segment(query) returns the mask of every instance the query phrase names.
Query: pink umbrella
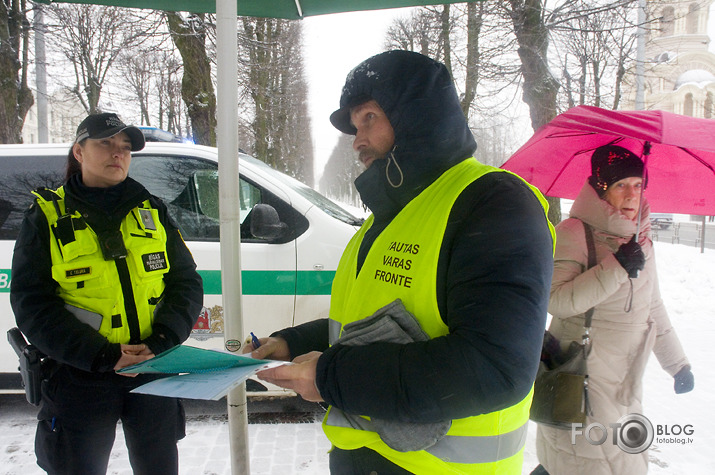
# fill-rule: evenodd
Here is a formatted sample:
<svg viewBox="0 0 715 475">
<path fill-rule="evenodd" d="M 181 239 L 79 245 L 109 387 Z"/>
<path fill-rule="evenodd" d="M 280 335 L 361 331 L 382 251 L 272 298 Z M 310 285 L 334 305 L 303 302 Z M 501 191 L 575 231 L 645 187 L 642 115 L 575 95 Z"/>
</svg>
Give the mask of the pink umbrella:
<svg viewBox="0 0 715 475">
<path fill-rule="evenodd" d="M 715 120 L 690 117 L 658 110 L 638 111 L 613 111 L 591 106 L 577 106 L 559 115 L 536 132 L 502 167 L 516 173 L 549 196 L 574 199 L 591 173 L 590 158 L 594 149 L 601 145 L 618 144 L 641 156 L 646 164 L 648 184 L 644 194 L 651 206 L 651 211 L 703 215 L 715 215 Z M 645 157 L 644 150 L 650 150 L 649 156 Z"/>
</svg>

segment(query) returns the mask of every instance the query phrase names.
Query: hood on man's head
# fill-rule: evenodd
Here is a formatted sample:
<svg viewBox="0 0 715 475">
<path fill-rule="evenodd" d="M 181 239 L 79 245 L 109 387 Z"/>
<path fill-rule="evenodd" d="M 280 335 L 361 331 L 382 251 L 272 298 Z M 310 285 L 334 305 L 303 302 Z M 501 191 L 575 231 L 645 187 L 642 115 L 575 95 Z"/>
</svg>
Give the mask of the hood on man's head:
<svg viewBox="0 0 715 475">
<path fill-rule="evenodd" d="M 340 99 L 340 108 L 330 115 L 331 123 L 339 130 L 347 134 L 355 135 L 357 131 L 350 122 L 350 109 L 371 99 L 375 100 L 384 111 L 395 132 L 396 144 L 404 150 L 405 145 L 426 146 L 436 152 L 435 148 L 443 147 L 453 152 L 466 148 L 470 149 L 466 154 L 457 152 L 463 158 L 470 156 L 477 147 L 468 128 L 453 80 L 445 65 L 419 53 L 401 50 L 393 50 L 378 54 L 362 62 L 347 75 Z M 408 140 L 409 144 L 399 143 Z M 416 140 L 424 143 L 415 144 Z"/>
<path fill-rule="evenodd" d="M 330 119 L 332 124 L 339 130 L 347 134 L 355 135 L 357 131 L 350 121 L 350 109 L 371 99 L 375 99 L 390 119 L 395 104 L 410 85 L 413 95 L 425 86 L 419 87 L 417 80 L 427 79 L 434 75 L 434 70 L 444 66 L 426 56 L 413 52 L 401 50 L 394 50 L 372 56 L 354 68 L 348 75 L 342 90 L 340 101 L 340 108 L 331 114 Z"/>
<path fill-rule="evenodd" d="M 339 130 L 347 134 L 355 135 L 357 131 L 350 123 L 350 108 L 374 99 L 385 113 L 394 131 L 394 145 L 389 155 L 395 169 L 399 168 L 401 186 L 396 188 L 385 182 L 387 160 L 376 160 L 362 175 L 368 174 L 363 182 L 374 181 L 377 186 L 385 188 L 393 201 L 405 204 L 450 167 L 473 155 L 476 148 L 476 143 L 467 123 L 452 77 L 445 65 L 424 55 L 410 51 L 394 50 L 376 55 L 362 62 L 347 75 L 340 99 L 340 108 L 330 116 L 331 123 Z M 359 190 L 365 204 L 368 195 L 377 195 L 374 191 Z"/>
<path fill-rule="evenodd" d="M 116 113 L 100 113 L 90 115 L 81 122 L 77 129 L 75 143 L 78 143 L 86 139 L 98 139 L 111 137 L 120 132 L 124 132 L 128 135 L 132 145 L 131 150 L 136 151 L 143 149 L 145 145 L 145 138 L 141 130 L 136 127 L 127 125 L 123 123 Z"/>
</svg>

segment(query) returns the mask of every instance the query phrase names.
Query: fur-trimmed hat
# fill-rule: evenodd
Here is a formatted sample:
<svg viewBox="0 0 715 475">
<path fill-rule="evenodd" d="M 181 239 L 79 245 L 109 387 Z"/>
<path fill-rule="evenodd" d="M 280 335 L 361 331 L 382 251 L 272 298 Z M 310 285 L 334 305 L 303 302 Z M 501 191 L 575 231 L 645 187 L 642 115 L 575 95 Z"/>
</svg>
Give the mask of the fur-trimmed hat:
<svg viewBox="0 0 715 475">
<path fill-rule="evenodd" d="M 592 173 L 589 179 L 590 185 L 596 190 L 600 197 L 603 197 L 609 187 L 613 184 L 625 178 L 632 177 L 644 177 L 644 165 L 640 158 L 630 151 L 620 146 L 614 145 L 607 145 L 596 148 L 592 155 L 591 161 Z"/>
</svg>

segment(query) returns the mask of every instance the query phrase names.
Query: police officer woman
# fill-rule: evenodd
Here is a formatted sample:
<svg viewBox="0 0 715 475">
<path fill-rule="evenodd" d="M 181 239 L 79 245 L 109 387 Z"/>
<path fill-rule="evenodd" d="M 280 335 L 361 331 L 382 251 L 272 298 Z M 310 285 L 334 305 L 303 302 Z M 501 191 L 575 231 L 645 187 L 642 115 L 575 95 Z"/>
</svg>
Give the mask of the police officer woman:
<svg viewBox="0 0 715 475">
<path fill-rule="evenodd" d="M 193 259 L 165 205 L 134 180 L 127 176 L 133 152 L 143 149 L 145 141 L 139 128 L 125 125 L 115 113 L 91 114 L 79 125 L 75 142 L 69 151 L 66 183 L 56 190 L 35 189 L 36 200 L 27 211 L 14 249 L 10 299 L 18 327 L 52 361 L 42 388 L 35 444 L 38 465 L 51 474 L 105 474 L 119 419 L 122 424 L 132 467 L 135 474 L 177 474 L 178 468 L 177 440 L 184 437 L 184 411 L 177 399 L 129 393 L 155 376 L 146 375 L 131 377 L 116 374 L 116 370 L 151 358 L 186 340 L 201 310 L 203 297 L 202 282 Z"/>
</svg>

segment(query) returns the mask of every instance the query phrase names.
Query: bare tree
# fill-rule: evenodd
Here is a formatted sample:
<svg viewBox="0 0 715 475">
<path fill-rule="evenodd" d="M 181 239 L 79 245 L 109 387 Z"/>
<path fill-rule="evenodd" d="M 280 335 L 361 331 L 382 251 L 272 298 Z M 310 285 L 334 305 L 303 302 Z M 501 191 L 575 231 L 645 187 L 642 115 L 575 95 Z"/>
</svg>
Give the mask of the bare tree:
<svg viewBox="0 0 715 475">
<path fill-rule="evenodd" d="M 532 128 L 535 130 L 547 123 L 557 115 L 557 95 L 559 84 L 550 71 L 548 58 L 549 40 L 548 29 L 546 23 L 546 13 L 542 0 L 511 0 L 503 5 L 513 24 L 513 29 L 518 45 L 517 52 L 521 61 L 523 100 L 529 107 Z M 546 197 L 549 204 L 548 219 L 555 224 L 561 221 L 560 199 L 556 198 Z"/>
<path fill-rule="evenodd" d="M 80 101 L 87 113 L 95 113 L 100 111 L 100 99 L 103 87 L 115 62 L 122 52 L 130 50 L 144 42 L 150 33 L 147 29 L 147 23 L 137 16 L 137 10 L 115 7 L 108 7 L 88 5 L 52 4 L 47 10 L 47 15 L 50 22 L 48 26 L 48 34 L 54 36 L 56 46 L 70 63 L 74 73 L 73 85 L 65 87 Z"/>
<path fill-rule="evenodd" d="M 432 7 L 425 7 L 413 10 L 409 17 L 396 19 L 387 29 L 385 44 L 385 49 L 400 49 L 418 52 L 424 55 L 436 58 L 443 57 L 441 42 L 444 38 L 445 21 L 449 22 L 449 10 L 446 10 L 447 19 L 445 20 L 441 11 Z"/>
<path fill-rule="evenodd" d="M 617 1 L 605 3 L 601 1 L 575 0 L 559 11 L 559 15 L 552 17 L 553 24 L 549 26 L 557 56 L 561 61 L 559 68 L 562 72 L 563 96 L 568 108 L 578 104 L 586 104 L 617 109 L 620 102 L 622 85 L 627 69 L 627 65 L 634 60 L 636 32 L 634 1 Z"/>
<path fill-rule="evenodd" d="M 358 192 L 353 184 L 354 180 L 358 176 L 364 171 L 363 167 L 358 160 L 357 156 L 352 147 L 354 137 L 345 134 L 341 134 L 336 145 L 331 154 L 326 165 L 322 176 L 319 182 L 319 189 L 328 196 L 340 202 L 356 206 L 360 206 L 361 200 Z"/>
<path fill-rule="evenodd" d="M 307 103 L 307 83 L 304 75 L 302 53 L 302 23 L 276 19 L 242 17 L 241 22 L 243 29 L 239 40 L 240 58 L 244 65 L 245 76 L 243 82 L 254 106 L 251 127 L 254 145 L 251 151 L 256 157 L 274 167 L 308 184 L 313 184 L 313 154 Z"/>
<path fill-rule="evenodd" d="M 184 135 L 182 124 L 186 109 L 182 100 L 181 89 L 181 77 L 183 70 L 181 59 L 168 31 L 163 14 L 158 13 L 147 18 L 147 21 L 153 22 L 156 33 L 142 45 L 120 55 L 118 73 L 114 77 L 117 87 L 126 91 L 127 99 L 133 103 L 139 104 L 142 124 L 154 125 L 180 136 Z"/>
<path fill-rule="evenodd" d="M 119 62 L 126 82 L 126 86 L 130 88 L 140 108 L 141 124 L 151 126 L 150 102 L 150 98 L 152 91 L 152 65 L 155 64 L 155 58 L 150 54 L 135 55 L 133 52 L 126 54 L 120 58 Z"/>
<path fill-rule="evenodd" d="M 183 132 L 182 121 L 182 117 L 188 112 L 184 106 L 181 97 L 181 83 L 180 76 L 182 68 L 182 64 L 174 54 L 169 52 L 163 52 L 157 62 L 158 70 L 158 74 L 156 78 L 156 98 L 158 101 L 158 127 L 169 131 L 179 136 L 188 136 Z"/>
<path fill-rule="evenodd" d="M 21 133 L 25 118 L 34 101 L 27 81 L 29 41 L 29 25 L 26 14 L 26 0 L 3 0 L 0 4 L 0 82 L 3 86 L 0 90 L 0 143 L 22 143 Z"/>
<path fill-rule="evenodd" d="M 207 15 L 193 13 L 186 16 L 178 12 L 164 12 L 171 36 L 183 60 L 182 96 L 191 122 L 192 136 L 195 143 L 212 146 L 216 146 L 216 96 L 212 78 L 211 62 L 207 50 L 207 39 L 213 27 L 211 23 L 207 21 Z"/>
</svg>

